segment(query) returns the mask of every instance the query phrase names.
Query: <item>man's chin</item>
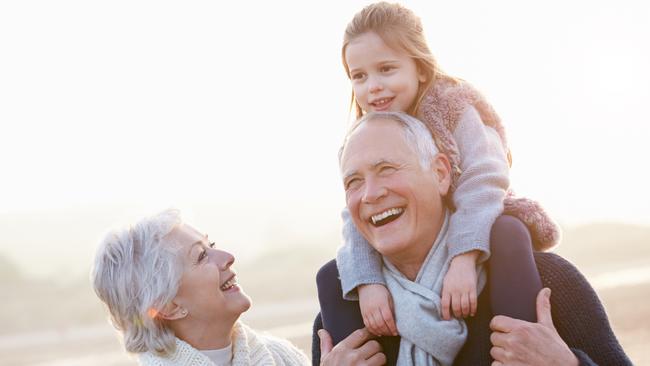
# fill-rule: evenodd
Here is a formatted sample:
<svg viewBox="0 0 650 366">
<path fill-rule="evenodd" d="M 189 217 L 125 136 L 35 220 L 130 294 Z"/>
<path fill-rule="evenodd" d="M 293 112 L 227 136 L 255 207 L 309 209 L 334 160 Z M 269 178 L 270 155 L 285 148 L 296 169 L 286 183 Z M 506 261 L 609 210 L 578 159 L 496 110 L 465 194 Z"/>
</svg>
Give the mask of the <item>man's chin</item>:
<svg viewBox="0 0 650 366">
<path fill-rule="evenodd" d="M 389 240 L 375 240 L 375 244 L 371 244 L 375 250 L 381 254 L 381 255 L 389 257 L 399 253 L 403 251 L 404 247 L 403 243 Z"/>
</svg>

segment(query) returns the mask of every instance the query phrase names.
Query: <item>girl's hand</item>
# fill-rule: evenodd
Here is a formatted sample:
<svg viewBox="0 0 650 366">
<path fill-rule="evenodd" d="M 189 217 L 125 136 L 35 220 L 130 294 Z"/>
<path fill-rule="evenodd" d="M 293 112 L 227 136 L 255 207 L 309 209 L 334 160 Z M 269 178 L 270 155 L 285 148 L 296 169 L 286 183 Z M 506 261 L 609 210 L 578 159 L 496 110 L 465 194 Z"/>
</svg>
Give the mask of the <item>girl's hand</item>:
<svg viewBox="0 0 650 366">
<path fill-rule="evenodd" d="M 364 323 L 370 332 L 376 335 L 394 336 L 398 335 L 397 329 L 393 314 L 394 309 L 391 295 L 385 286 L 380 284 L 369 284 L 359 286 L 358 289 L 360 308 Z"/>
<path fill-rule="evenodd" d="M 443 285 L 441 301 L 441 315 L 444 320 L 451 320 L 450 309 L 453 310 L 453 314 L 456 318 L 471 316 L 475 315 L 477 307 L 477 293 L 476 288 L 477 284 L 476 261 L 479 255 L 479 251 L 476 250 L 461 254 L 453 258 L 443 281 Z"/>
</svg>

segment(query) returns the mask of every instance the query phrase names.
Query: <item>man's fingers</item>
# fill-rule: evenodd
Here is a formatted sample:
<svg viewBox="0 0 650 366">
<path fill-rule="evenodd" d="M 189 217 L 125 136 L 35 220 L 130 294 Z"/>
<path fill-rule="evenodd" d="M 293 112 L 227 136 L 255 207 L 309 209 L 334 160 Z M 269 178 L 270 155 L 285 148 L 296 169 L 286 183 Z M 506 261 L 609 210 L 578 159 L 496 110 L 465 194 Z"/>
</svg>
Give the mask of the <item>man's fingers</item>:
<svg viewBox="0 0 650 366">
<path fill-rule="evenodd" d="M 496 332 L 492 332 L 490 336 L 490 341 L 493 346 L 496 346 L 504 348 L 506 347 L 507 340 L 507 336 L 506 333 Z"/>
<path fill-rule="evenodd" d="M 378 366 L 385 365 L 387 361 L 386 357 L 383 353 L 379 352 L 377 353 L 376 353 L 368 359 L 367 358 L 366 364 L 369 366 Z"/>
<path fill-rule="evenodd" d="M 451 298 L 448 292 L 443 291 L 443 294 L 441 300 L 441 315 L 444 320 L 450 320 L 450 306 Z"/>
<path fill-rule="evenodd" d="M 493 317 L 490 323 L 490 328 L 494 331 L 506 333 L 510 332 L 523 321 L 519 320 L 505 316 L 501 315 L 496 315 L 498 316 Z"/>
<path fill-rule="evenodd" d="M 507 359 L 507 354 L 504 348 L 498 347 L 495 346 L 490 349 L 490 354 L 494 360 L 499 362 L 506 363 Z"/>
<path fill-rule="evenodd" d="M 537 322 L 553 329 L 554 329 L 551 312 L 550 298 L 551 292 L 550 288 L 544 288 L 538 293 L 536 301 L 537 317 Z"/>
<path fill-rule="evenodd" d="M 358 329 L 342 341 L 339 343 L 344 343 L 344 346 L 351 348 L 357 348 L 373 337 L 369 330 L 366 328 Z"/>
<path fill-rule="evenodd" d="M 368 359 L 370 358 L 374 355 L 379 352 L 381 352 L 381 345 L 375 340 L 370 340 L 358 348 L 360 356 L 364 359 Z"/>
<path fill-rule="evenodd" d="M 320 329 L 317 333 L 319 337 L 320 341 L 321 359 L 322 361 L 326 355 L 332 350 L 333 346 L 333 342 L 331 337 L 328 332 L 324 329 Z"/>
<path fill-rule="evenodd" d="M 470 312 L 470 308 L 469 295 L 465 293 L 461 295 L 461 306 L 462 316 L 465 317 L 469 316 Z"/>
</svg>

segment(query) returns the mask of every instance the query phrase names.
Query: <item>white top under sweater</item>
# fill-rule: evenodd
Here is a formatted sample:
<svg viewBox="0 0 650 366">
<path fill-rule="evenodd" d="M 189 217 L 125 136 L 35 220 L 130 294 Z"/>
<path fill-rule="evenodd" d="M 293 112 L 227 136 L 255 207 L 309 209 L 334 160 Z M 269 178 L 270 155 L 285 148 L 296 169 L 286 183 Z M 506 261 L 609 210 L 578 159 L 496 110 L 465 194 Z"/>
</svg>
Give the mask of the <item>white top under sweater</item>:
<svg viewBox="0 0 650 366">
<path fill-rule="evenodd" d="M 231 366 L 238 366 L 306 366 L 311 364 L 306 355 L 288 341 L 268 335 L 259 333 L 239 322 L 234 325 L 232 348 L 233 355 Z M 139 362 L 143 366 L 216 366 L 207 356 L 187 343 L 177 338 L 176 343 L 176 349 L 170 356 L 162 357 L 150 352 L 146 352 L 139 355 Z"/>
<path fill-rule="evenodd" d="M 226 347 L 220 349 L 204 350 L 200 350 L 200 352 L 207 356 L 216 366 L 231 366 L 232 362 L 232 343 Z"/>
</svg>

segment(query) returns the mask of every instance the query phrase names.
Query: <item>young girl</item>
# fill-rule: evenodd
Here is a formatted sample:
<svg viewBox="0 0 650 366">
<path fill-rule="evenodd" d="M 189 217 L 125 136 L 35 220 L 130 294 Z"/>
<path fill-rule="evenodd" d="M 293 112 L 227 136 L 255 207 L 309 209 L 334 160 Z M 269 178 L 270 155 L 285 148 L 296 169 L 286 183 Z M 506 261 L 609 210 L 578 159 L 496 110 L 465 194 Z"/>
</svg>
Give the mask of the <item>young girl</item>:
<svg viewBox="0 0 650 366">
<path fill-rule="evenodd" d="M 452 257 L 441 295 L 441 318 L 474 316 L 477 307 L 477 266 L 481 266 L 489 257 L 491 306 L 494 314 L 500 314 L 535 322 L 535 298 L 542 285 L 532 255 L 532 248 L 545 251 L 559 241 L 559 230 L 536 202 L 521 198 L 515 199 L 508 190 L 509 181 L 507 173 L 510 163 L 510 155 L 501 121 L 482 95 L 466 82 L 443 73 L 437 65 L 426 43 L 420 19 L 403 6 L 383 2 L 370 5 L 357 14 L 346 29 L 342 51 L 343 63 L 352 84 L 352 101 L 358 118 L 369 111 L 404 111 L 421 119 L 429 128 L 439 149 L 448 156 L 452 167 L 452 189 L 447 204 L 452 211 L 447 244 Z M 343 294 L 346 299 L 358 299 L 364 324 L 376 335 L 398 335 L 391 299 L 383 278 L 381 257 L 356 230 L 348 214 L 344 211 L 344 244 L 337 254 L 337 263 Z M 323 323 L 337 341 L 355 325 L 350 324 L 343 330 L 331 329 L 342 323 L 323 312 Z M 319 273 L 318 282 L 322 310 L 330 300 L 323 290 L 326 276 Z M 503 149 L 498 152 L 488 146 L 491 139 L 500 141 Z"/>
</svg>

